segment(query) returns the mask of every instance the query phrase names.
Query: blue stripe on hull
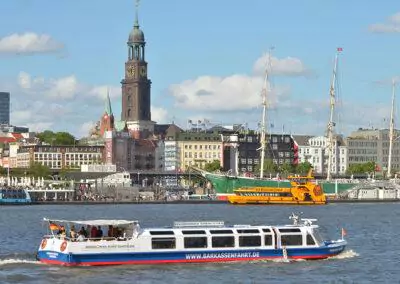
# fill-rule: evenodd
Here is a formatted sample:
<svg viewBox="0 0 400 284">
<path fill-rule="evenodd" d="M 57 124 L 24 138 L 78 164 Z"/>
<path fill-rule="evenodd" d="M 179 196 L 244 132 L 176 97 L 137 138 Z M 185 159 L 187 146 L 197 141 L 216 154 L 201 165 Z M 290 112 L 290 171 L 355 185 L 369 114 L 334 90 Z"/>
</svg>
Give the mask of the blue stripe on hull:
<svg viewBox="0 0 400 284">
<path fill-rule="evenodd" d="M 283 253 L 281 249 L 273 249 L 271 250 L 245 250 L 223 251 L 219 250 L 207 251 L 164 252 L 128 253 L 114 253 L 70 254 L 48 251 L 39 251 L 37 256 L 40 261 L 51 264 L 74 265 L 102 265 L 125 264 L 140 264 L 161 263 L 194 262 L 212 262 L 249 260 L 283 258 Z M 339 254 L 344 250 L 345 246 L 341 245 L 342 246 L 313 248 L 299 248 L 287 249 L 288 258 L 299 259 L 313 259 L 324 258 Z"/>
</svg>

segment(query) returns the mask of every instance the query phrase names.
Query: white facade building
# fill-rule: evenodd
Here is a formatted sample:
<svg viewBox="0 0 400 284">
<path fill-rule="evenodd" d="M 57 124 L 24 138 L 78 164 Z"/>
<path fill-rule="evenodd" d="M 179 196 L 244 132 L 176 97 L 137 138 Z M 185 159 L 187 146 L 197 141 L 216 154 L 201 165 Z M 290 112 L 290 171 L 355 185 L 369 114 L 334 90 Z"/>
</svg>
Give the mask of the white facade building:
<svg viewBox="0 0 400 284">
<path fill-rule="evenodd" d="M 179 153 L 180 153 L 178 145 L 178 141 L 171 140 L 168 140 L 164 141 L 164 170 L 167 171 L 175 171 L 180 169 L 180 160 Z"/>
<path fill-rule="evenodd" d="M 306 136 L 294 136 L 295 143 L 297 144 L 298 150 L 299 163 L 305 162 L 309 162 L 313 167 L 315 173 L 322 174 L 326 174 L 328 166 L 328 138 L 324 136 L 318 136 L 314 137 Z M 342 136 L 337 136 L 334 142 L 332 164 L 332 169 L 331 173 L 335 175 L 341 175 L 346 173 L 348 161 L 347 156 L 347 148 L 344 144 Z"/>
</svg>

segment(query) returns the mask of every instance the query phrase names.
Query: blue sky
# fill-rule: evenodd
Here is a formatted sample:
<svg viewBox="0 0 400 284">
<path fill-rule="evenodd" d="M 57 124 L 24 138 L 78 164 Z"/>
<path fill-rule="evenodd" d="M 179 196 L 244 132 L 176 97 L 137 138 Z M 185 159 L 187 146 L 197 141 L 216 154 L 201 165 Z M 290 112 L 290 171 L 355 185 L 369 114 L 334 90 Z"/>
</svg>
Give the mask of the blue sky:
<svg viewBox="0 0 400 284">
<path fill-rule="evenodd" d="M 273 46 L 273 91 L 270 97 L 272 107 L 267 120 L 274 125 L 272 132 L 279 132 L 283 125 L 286 133 L 323 135 L 328 119 L 329 86 L 336 47 L 344 48 L 340 58 L 340 103 L 338 109 L 341 119 L 337 130 L 347 134 L 359 127 L 385 127 L 383 119 L 389 117 L 391 86 L 385 82 L 400 74 L 397 59 L 400 41 L 400 5 L 395 1 L 329 1 L 310 0 L 296 1 L 270 1 L 266 0 L 232 1 L 142 0 L 140 4 L 139 20 L 147 41 L 146 52 L 152 86 L 152 118 L 160 123 L 175 121 L 184 128 L 188 119 L 226 124 L 246 122 L 255 128 L 260 117 L 262 70 L 266 57 L 259 59 Z M 30 126 L 34 130 L 50 129 L 71 131 L 78 136 L 85 135 L 88 129 L 104 112 L 104 98 L 107 88 L 111 89 L 115 117 L 120 118 L 120 83 L 124 73 L 124 63 L 127 57 L 126 41 L 133 24 L 135 11 L 134 0 L 107 1 L 103 0 L 3 0 L 0 5 L 2 13 L 0 28 L 0 90 L 12 92 L 12 123 Z"/>
</svg>

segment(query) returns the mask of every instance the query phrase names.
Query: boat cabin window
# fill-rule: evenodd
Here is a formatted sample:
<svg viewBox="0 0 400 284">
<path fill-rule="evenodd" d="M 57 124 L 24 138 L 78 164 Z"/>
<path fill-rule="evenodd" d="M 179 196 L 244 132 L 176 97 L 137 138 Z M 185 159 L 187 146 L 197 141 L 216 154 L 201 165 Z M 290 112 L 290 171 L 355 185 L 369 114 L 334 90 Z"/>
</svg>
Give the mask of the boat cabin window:
<svg viewBox="0 0 400 284">
<path fill-rule="evenodd" d="M 259 233 L 259 230 L 257 229 L 237 229 L 238 234 L 239 233 L 246 234 Z"/>
<path fill-rule="evenodd" d="M 152 238 L 152 249 L 175 249 L 176 247 L 176 242 L 175 238 Z"/>
<path fill-rule="evenodd" d="M 231 230 L 210 230 L 210 233 L 213 234 L 233 234 L 233 231 Z"/>
<path fill-rule="evenodd" d="M 239 246 L 242 247 L 256 247 L 261 246 L 261 236 L 239 236 Z"/>
<path fill-rule="evenodd" d="M 313 235 L 317 243 L 321 243 L 323 242 L 323 238 L 320 233 L 318 229 L 313 229 Z"/>
<path fill-rule="evenodd" d="M 182 231 L 182 234 L 187 235 L 203 234 L 206 234 L 206 232 L 202 230 L 186 230 Z"/>
<path fill-rule="evenodd" d="M 267 246 L 272 246 L 273 242 L 272 244 L 272 235 L 264 235 L 264 245 Z"/>
<path fill-rule="evenodd" d="M 207 248 L 207 237 L 185 237 L 184 240 L 184 248 Z"/>
<path fill-rule="evenodd" d="M 262 228 L 263 233 L 264 232 L 269 232 L 267 233 L 271 232 L 271 229 L 269 228 Z"/>
<path fill-rule="evenodd" d="M 281 235 L 281 245 L 284 246 L 302 246 L 303 244 L 303 236 L 301 235 Z"/>
<path fill-rule="evenodd" d="M 309 245 L 315 245 L 315 242 L 313 238 L 310 234 L 307 234 L 306 241 L 308 246 Z"/>
<path fill-rule="evenodd" d="M 295 233 L 300 232 L 302 231 L 298 228 L 279 228 L 279 232 L 284 233 Z"/>
<path fill-rule="evenodd" d="M 174 232 L 172 231 L 150 231 L 150 235 L 174 235 Z"/>
<path fill-rule="evenodd" d="M 212 247 L 218 248 L 225 247 L 234 247 L 235 242 L 234 241 L 234 237 L 232 236 L 225 236 L 215 237 L 216 236 L 212 237 Z"/>
</svg>

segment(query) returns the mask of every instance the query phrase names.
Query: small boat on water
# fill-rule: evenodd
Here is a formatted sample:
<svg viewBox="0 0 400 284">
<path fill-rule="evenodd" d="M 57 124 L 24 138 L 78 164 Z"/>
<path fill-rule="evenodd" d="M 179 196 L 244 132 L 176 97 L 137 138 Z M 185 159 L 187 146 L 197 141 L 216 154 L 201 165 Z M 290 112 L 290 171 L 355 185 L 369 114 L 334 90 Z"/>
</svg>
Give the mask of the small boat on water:
<svg viewBox="0 0 400 284">
<path fill-rule="evenodd" d="M 291 188 L 279 187 L 245 187 L 234 190 L 234 195 L 229 195 L 227 198 L 230 203 L 235 204 L 288 204 L 311 205 L 322 205 L 327 203 L 325 195 L 320 185 L 316 184 L 313 175 L 313 171 L 311 168 L 306 176 L 289 176 L 288 179 L 291 184 Z"/>
<path fill-rule="evenodd" d="M 313 224 L 317 219 L 303 219 L 293 213 L 290 217 L 294 224 L 273 226 L 269 225 L 240 225 L 226 226 L 223 221 L 175 222 L 173 227 L 147 228 L 140 228 L 138 221 L 116 220 L 97 220 L 79 221 L 57 220 L 43 219 L 48 225 L 50 233 L 44 236 L 38 249 L 37 258 L 40 262 L 51 264 L 70 266 L 88 266 L 138 264 L 186 263 L 240 261 L 279 259 L 323 259 L 340 254 L 345 248 L 347 244 L 343 237 L 344 230 L 342 228 L 342 239 L 336 240 L 326 240 L 321 237 L 318 225 Z M 97 236 L 83 236 L 89 225 L 92 232 L 96 228 Z M 107 235 L 100 237 L 99 231 L 105 228 L 109 229 Z M 81 227 L 81 233 L 76 233 L 74 227 Z M 72 230 L 72 234 L 67 234 L 67 229 Z"/>
<path fill-rule="evenodd" d="M 26 189 L 17 189 L 6 187 L 0 187 L 0 205 L 9 205 L 26 204 L 30 204 L 32 201 L 30 195 Z"/>
</svg>

